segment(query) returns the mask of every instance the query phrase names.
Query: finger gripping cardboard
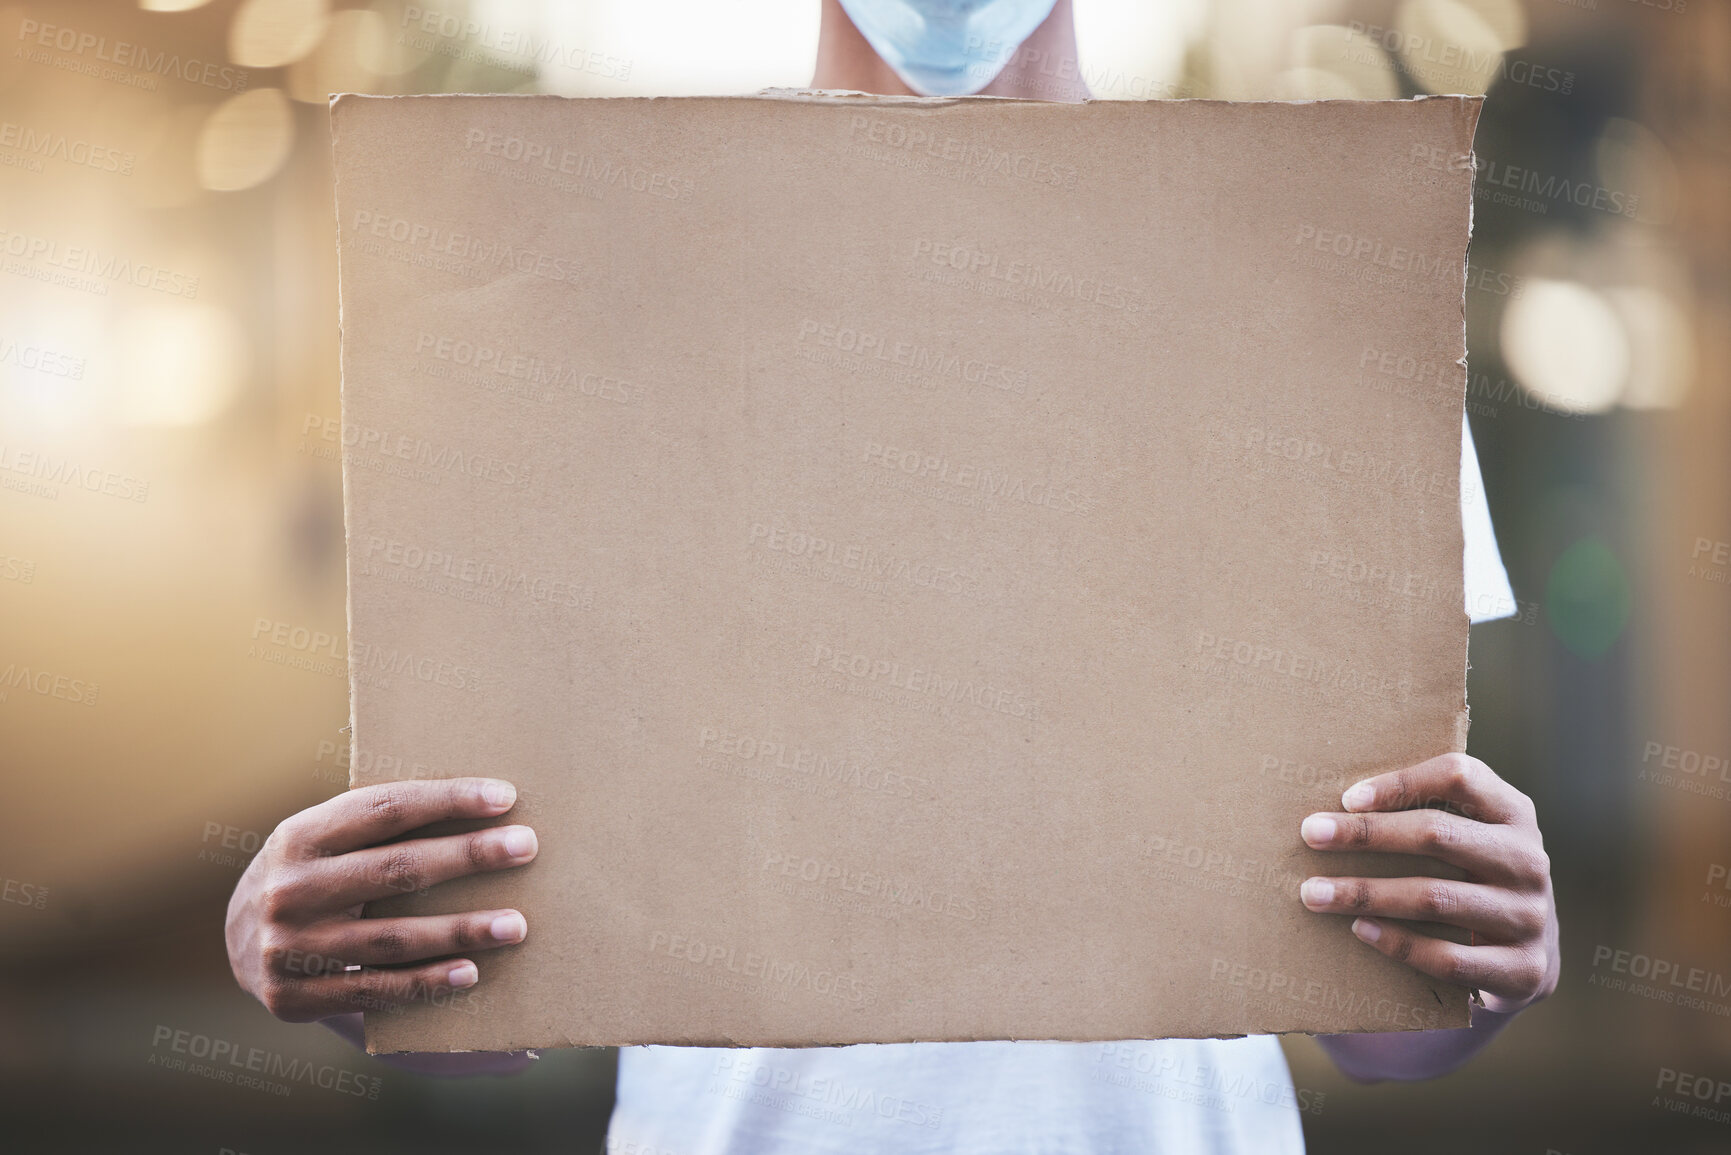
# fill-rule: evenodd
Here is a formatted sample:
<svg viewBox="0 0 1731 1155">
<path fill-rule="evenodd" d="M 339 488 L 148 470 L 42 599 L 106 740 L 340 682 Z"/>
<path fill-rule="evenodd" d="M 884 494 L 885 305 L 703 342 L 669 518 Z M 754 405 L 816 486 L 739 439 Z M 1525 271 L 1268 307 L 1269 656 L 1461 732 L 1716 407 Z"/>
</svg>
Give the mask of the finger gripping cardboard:
<svg viewBox="0 0 1731 1155">
<path fill-rule="evenodd" d="M 366 1014 L 369 1049 L 439 1051 L 640 1043 L 788 1046 L 920 1040 L 1087 1040 L 1463 1027 L 1468 995 L 1385 957 L 1297 899 L 1303 877 L 1436 872 L 1428 861 L 1310 851 L 1298 826 L 1358 778 L 1465 747 L 1465 648 L 1459 471 L 1474 99 L 1244 104 L 1198 101 L 1077 104 L 781 93 L 746 98 L 339 97 L 332 106 L 341 277 L 342 413 L 356 784 L 475 774 L 511 779 L 541 846 L 535 862 L 372 904 L 369 914 L 520 908 L 530 929 L 522 945 L 473 953 L 481 982 Z"/>
</svg>

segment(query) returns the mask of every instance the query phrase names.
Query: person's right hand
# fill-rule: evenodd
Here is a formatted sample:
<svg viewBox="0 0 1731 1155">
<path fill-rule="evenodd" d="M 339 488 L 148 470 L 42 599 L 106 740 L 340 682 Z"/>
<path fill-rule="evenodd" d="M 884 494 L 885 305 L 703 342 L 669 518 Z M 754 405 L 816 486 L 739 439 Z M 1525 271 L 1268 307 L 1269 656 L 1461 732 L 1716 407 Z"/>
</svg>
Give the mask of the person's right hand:
<svg viewBox="0 0 1731 1155">
<path fill-rule="evenodd" d="M 535 857 L 538 845 L 532 829 L 518 825 L 379 844 L 443 819 L 492 819 L 510 810 L 517 798 L 512 784 L 493 779 L 407 780 L 352 790 L 286 819 L 266 840 L 241 878 L 227 910 L 226 937 L 230 965 L 238 982 L 280 1020 L 303 1022 L 439 996 L 476 984 L 479 970 L 471 958 L 453 957 L 522 941 L 528 931 L 522 914 L 508 909 L 422 917 L 362 918 L 362 904 L 470 874 L 525 865 Z"/>
</svg>

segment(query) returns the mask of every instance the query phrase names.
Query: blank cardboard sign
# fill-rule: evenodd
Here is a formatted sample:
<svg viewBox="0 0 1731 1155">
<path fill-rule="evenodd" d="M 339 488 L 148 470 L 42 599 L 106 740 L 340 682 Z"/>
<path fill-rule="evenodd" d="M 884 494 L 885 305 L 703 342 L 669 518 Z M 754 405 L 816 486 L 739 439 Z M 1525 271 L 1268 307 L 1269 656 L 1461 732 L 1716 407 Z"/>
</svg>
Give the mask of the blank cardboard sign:
<svg viewBox="0 0 1731 1155">
<path fill-rule="evenodd" d="M 541 844 L 534 864 L 376 903 L 371 913 L 519 907 L 531 928 L 522 946 L 480 954 L 477 987 L 366 1017 L 370 1049 L 432 1051 L 639 1043 L 792 1045 L 978 1039 L 1090 1040 L 1465 1026 L 1468 997 L 1385 958 L 1297 900 L 1310 873 L 1407 874 L 1436 864 L 1310 852 L 1298 825 L 1359 777 L 1464 748 L 1466 643 L 1459 480 L 1474 99 L 1244 104 L 1193 101 L 1079 104 L 788 93 L 739 98 L 341 97 L 333 104 L 343 326 L 341 431 L 349 557 L 355 784 L 473 774 L 510 778 Z"/>
</svg>

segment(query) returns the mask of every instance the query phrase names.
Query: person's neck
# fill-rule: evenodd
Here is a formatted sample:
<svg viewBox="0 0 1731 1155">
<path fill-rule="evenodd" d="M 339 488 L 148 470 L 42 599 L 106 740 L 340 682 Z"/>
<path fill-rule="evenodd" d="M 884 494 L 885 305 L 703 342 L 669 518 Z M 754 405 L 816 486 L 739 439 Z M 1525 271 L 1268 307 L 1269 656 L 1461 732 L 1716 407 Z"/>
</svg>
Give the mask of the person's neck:
<svg viewBox="0 0 1731 1155">
<path fill-rule="evenodd" d="M 1001 72 L 980 93 L 984 95 L 1067 102 L 1086 100 L 1090 94 L 1081 77 L 1076 46 L 1071 0 L 1058 0 L 1049 16 L 1022 45 L 1014 49 Z M 870 46 L 836 0 L 823 0 L 817 63 L 811 84 L 813 88 L 850 90 L 893 95 L 914 94 Z"/>
</svg>

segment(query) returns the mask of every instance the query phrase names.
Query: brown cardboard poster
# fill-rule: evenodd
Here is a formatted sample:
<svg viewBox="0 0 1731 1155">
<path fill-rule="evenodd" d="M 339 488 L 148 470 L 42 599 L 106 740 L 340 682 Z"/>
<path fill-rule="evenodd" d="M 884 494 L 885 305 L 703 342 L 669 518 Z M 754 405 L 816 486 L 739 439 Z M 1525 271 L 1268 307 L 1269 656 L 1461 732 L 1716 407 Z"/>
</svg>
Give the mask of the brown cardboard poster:
<svg viewBox="0 0 1731 1155">
<path fill-rule="evenodd" d="M 422 913 L 514 905 L 528 916 L 525 944 L 479 955 L 480 985 L 450 1000 L 367 1016 L 372 1050 L 462 1050 L 629 1043 L 791 1045 L 974 1039 L 1090 1040 L 1465 1026 L 1468 998 L 1382 956 L 1297 900 L 1310 873 L 1409 873 L 1426 862 L 1324 857 L 1301 844 L 1298 824 L 1359 777 L 1464 747 L 1467 726 L 1459 466 L 1464 377 L 1463 286 L 1477 101 L 1057 104 L 786 93 L 751 98 L 341 97 L 333 104 L 342 286 L 343 449 L 349 558 L 355 783 L 479 773 L 514 780 L 542 851 L 527 869 L 455 882 L 378 908 Z"/>
</svg>

